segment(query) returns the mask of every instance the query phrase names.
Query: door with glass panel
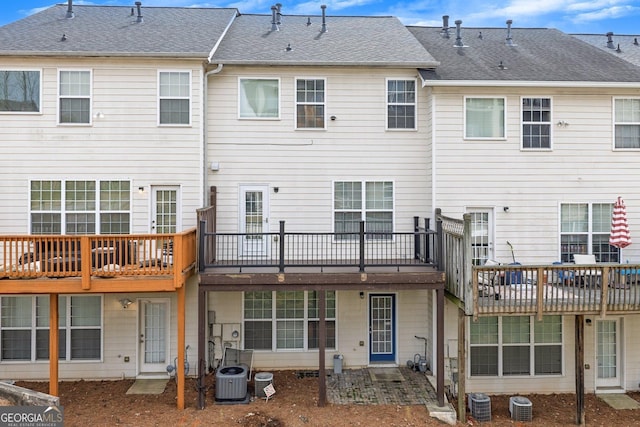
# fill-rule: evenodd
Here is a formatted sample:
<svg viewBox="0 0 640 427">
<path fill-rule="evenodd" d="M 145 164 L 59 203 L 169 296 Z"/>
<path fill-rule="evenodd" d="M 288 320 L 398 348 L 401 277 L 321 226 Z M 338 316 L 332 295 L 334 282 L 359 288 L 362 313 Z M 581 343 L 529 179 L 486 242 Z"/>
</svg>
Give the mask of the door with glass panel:
<svg viewBox="0 0 640 427">
<path fill-rule="evenodd" d="M 369 294 L 369 351 L 370 349 L 369 359 L 370 363 L 396 363 L 396 342 L 395 319 L 395 295 L 391 294 Z"/>
<path fill-rule="evenodd" d="M 164 234 L 165 233 L 175 233 L 181 229 L 180 218 L 179 186 L 152 186 L 152 206 L 151 229 L 152 233 Z"/>
<path fill-rule="evenodd" d="M 145 374 L 162 373 L 166 378 L 166 367 L 171 361 L 169 353 L 169 334 L 170 330 L 169 325 L 169 301 L 162 299 L 156 299 L 152 300 L 140 300 L 139 321 L 139 368 L 140 374 Z"/>
<path fill-rule="evenodd" d="M 241 234 L 239 243 L 240 255 L 245 257 L 258 256 L 266 256 L 269 252 L 269 236 L 265 234 L 269 232 L 268 225 L 268 185 L 246 185 L 240 187 L 240 204 L 239 233 Z"/>
<path fill-rule="evenodd" d="M 487 259 L 494 259 L 493 222 L 493 209 L 471 208 L 467 210 L 471 217 L 471 231 L 472 259 L 473 265 L 483 265 Z"/>
<path fill-rule="evenodd" d="M 597 367 L 596 374 L 596 389 L 611 388 L 617 388 L 621 386 L 621 348 L 620 343 L 621 335 L 621 324 L 620 319 L 596 320 L 596 363 Z"/>
</svg>

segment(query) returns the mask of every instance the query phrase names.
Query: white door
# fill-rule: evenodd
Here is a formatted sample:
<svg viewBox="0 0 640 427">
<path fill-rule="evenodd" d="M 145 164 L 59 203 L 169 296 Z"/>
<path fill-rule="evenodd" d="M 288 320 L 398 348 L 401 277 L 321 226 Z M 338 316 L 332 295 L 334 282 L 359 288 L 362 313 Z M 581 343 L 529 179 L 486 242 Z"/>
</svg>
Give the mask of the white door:
<svg viewBox="0 0 640 427">
<path fill-rule="evenodd" d="M 483 265 L 487 259 L 495 259 L 494 251 L 493 230 L 493 210 L 484 208 L 469 208 L 468 212 L 471 216 L 471 231 L 472 259 L 473 265 Z"/>
<path fill-rule="evenodd" d="M 151 228 L 152 233 L 156 233 L 160 234 L 167 233 L 175 233 L 181 229 L 180 206 L 180 198 L 179 186 L 152 186 L 152 205 Z"/>
<path fill-rule="evenodd" d="M 596 363 L 597 367 L 596 376 L 596 389 L 601 388 L 621 387 L 620 356 L 620 341 L 621 335 L 619 318 L 609 320 L 600 320 L 596 321 Z"/>
<path fill-rule="evenodd" d="M 269 252 L 269 236 L 263 233 L 268 233 L 268 191 L 269 187 L 266 185 L 246 185 L 240 187 L 240 216 L 239 233 L 241 233 L 240 244 L 240 254 L 243 256 L 266 256 Z"/>
<path fill-rule="evenodd" d="M 160 374 L 166 377 L 166 369 L 168 364 L 172 363 L 169 354 L 170 333 L 169 324 L 169 300 L 163 299 L 159 300 L 155 299 L 153 300 L 141 300 L 139 305 L 140 309 L 139 314 L 139 341 L 140 345 L 139 350 L 139 370 L 140 374 Z"/>
</svg>

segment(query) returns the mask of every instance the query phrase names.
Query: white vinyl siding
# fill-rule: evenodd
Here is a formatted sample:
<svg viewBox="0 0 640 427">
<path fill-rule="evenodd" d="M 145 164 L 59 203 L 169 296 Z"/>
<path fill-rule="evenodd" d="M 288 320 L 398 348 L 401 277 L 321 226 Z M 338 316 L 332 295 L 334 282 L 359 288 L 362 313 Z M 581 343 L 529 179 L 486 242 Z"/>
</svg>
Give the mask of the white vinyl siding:
<svg viewBox="0 0 640 427">
<path fill-rule="evenodd" d="M 326 83 L 325 79 L 305 79 L 301 78 L 296 80 L 296 129 L 323 129 L 326 127 L 325 106 L 325 99 Z"/>
<path fill-rule="evenodd" d="M 37 113 L 41 111 L 41 70 L 0 70 L 0 113 Z"/>
<path fill-rule="evenodd" d="M 0 304 L 0 360 L 4 362 L 9 361 L 32 361 L 49 359 L 49 296 L 2 296 Z M 102 356 L 102 299 L 101 295 L 77 296 L 59 296 L 59 359 L 68 361 L 83 360 L 100 360 Z"/>
<path fill-rule="evenodd" d="M 191 101 L 191 73 L 187 71 L 160 71 L 158 75 L 159 88 L 158 91 L 158 121 L 160 125 L 191 125 L 191 113 L 190 109 Z"/>
<path fill-rule="evenodd" d="M 91 117 L 92 73 L 88 70 L 59 70 L 59 124 L 91 124 Z"/>
<path fill-rule="evenodd" d="M 417 125 L 416 108 L 417 97 L 416 96 L 416 84 L 415 80 L 387 79 L 387 129 L 396 129 L 415 130 Z"/>
<path fill-rule="evenodd" d="M 280 79 L 255 78 L 239 78 L 239 94 L 238 105 L 239 117 L 245 119 L 278 119 L 280 116 Z"/>
<path fill-rule="evenodd" d="M 540 97 L 526 97 L 522 99 L 522 148 L 526 150 L 535 149 L 551 149 L 551 114 L 552 110 L 550 98 Z"/>
<path fill-rule="evenodd" d="M 614 101 L 615 138 L 614 147 L 617 149 L 640 149 L 640 98 L 616 98 Z"/>
<path fill-rule="evenodd" d="M 493 98 L 487 97 L 465 97 L 465 139 L 504 139 L 506 136 L 505 124 L 506 116 L 506 98 L 502 97 L 497 97 Z"/>
</svg>

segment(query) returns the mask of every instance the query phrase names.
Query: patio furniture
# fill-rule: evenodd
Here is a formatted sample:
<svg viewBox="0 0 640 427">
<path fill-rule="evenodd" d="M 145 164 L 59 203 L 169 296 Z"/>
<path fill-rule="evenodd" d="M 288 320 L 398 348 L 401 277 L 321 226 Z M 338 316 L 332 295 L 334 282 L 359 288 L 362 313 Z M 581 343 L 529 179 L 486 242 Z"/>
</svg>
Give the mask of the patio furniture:
<svg viewBox="0 0 640 427">
<path fill-rule="evenodd" d="M 597 269 L 576 269 L 575 273 L 577 281 L 580 285 L 585 286 L 599 286 L 601 277 L 601 271 Z M 577 265 L 592 265 L 597 263 L 596 260 L 595 255 L 591 254 L 573 254 L 574 263 Z"/>
</svg>

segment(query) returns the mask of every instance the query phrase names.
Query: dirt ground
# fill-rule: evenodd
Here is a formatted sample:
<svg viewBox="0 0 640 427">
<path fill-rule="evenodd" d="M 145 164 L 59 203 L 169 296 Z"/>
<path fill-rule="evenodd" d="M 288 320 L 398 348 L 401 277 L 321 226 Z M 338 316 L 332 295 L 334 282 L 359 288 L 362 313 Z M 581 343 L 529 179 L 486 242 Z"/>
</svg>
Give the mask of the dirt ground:
<svg viewBox="0 0 640 427">
<path fill-rule="evenodd" d="M 200 426 L 278 427 L 375 426 L 443 426 L 443 423 L 430 417 L 425 406 L 370 405 L 338 405 L 328 404 L 324 407 L 318 407 L 318 379 L 311 377 L 299 378 L 294 371 L 275 371 L 273 380 L 276 393 L 269 401 L 259 399 L 246 404 L 221 405 L 215 403 L 213 386 L 215 379 L 213 375 L 207 376 L 208 389 L 205 410 L 197 410 L 198 398 L 194 378 L 186 381 L 186 410 L 178 411 L 175 404 L 176 388 L 174 380 L 169 382 L 163 395 L 127 395 L 126 392 L 134 380 L 110 381 L 85 381 L 61 382 L 59 390 L 61 403 L 64 407 L 65 426 Z M 480 423 L 468 416 L 465 425 L 496 426 L 575 426 L 575 396 L 570 394 L 527 395 L 532 402 L 533 422 L 516 422 L 510 419 L 509 408 L 509 396 L 491 396 L 492 421 Z M 591 393 L 585 396 L 586 420 L 588 426 L 640 426 L 640 410 L 615 410 Z M 48 393 L 48 383 L 30 382 L 17 382 L 20 386 Z M 630 393 L 631 397 L 639 401 L 640 393 Z M 250 382 L 249 391 L 254 391 Z"/>
</svg>

